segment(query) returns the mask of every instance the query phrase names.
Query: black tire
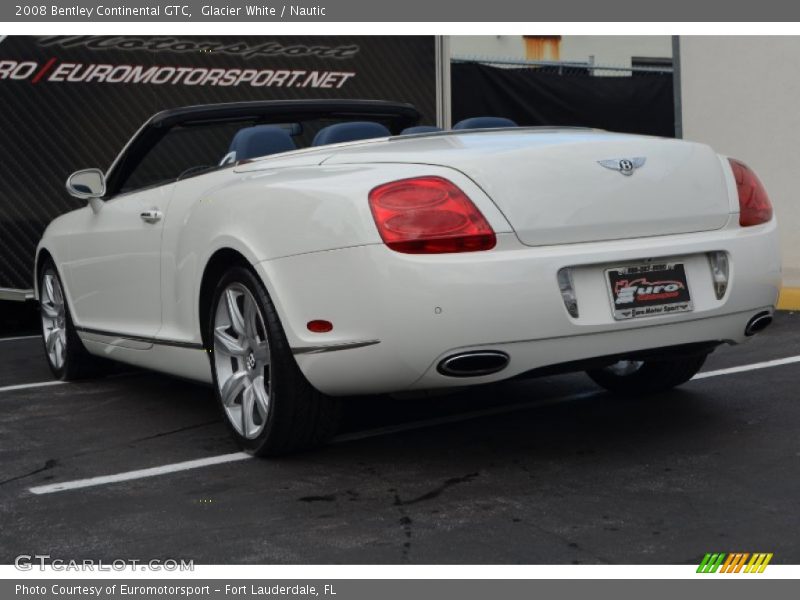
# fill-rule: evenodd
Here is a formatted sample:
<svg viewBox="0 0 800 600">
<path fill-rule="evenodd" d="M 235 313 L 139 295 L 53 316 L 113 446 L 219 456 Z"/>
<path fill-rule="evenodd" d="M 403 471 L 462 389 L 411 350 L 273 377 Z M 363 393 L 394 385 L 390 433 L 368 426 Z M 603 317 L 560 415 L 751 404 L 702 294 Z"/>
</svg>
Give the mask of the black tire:
<svg viewBox="0 0 800 600">
<path fill-rule="evenodd" d="M 688 381 L 698 372 L 705 362 L 707 354 L 679 358 L 649 359 L 641 362 L 638 367 L 627 374 L 619 374 L 613 370 L 613 366 L 602 369 L 586 371 L 590 378 L 602 387 L 614 393 L 625 395 L 643 395 L 661 392 L 671 389 Z"/>
<path fill-rule="evenodd" d="M 227 271 L 219 281 L 214 291 L 206 324 L 206 335 L 215 392 L 226 426 L 243 450 L 257 456 L 270 456 L 290 453 L 319 446 L 330 440 L 337 431 L 341 410 L 340 401 L 319 392 L 309 383 L 300 370 L 290 348 L 274 306 L 262 282 L 250 269 L 244 266 L 236 266 Z M 239 432 L 226 411 L 222 398 L 215 359 L 214 340 L 215 316 L 224 293 L 232 284 L 246 287 L 252 295 L 263 319 L 269 350 L 269 366 L 264 371 L 269 373 L 269 404 L 263 430 L 254 438 L 247 438 Z"/>
<path fill-rule="evenodd" d="M 63 317 L 58 319 L 65 333 L 64 342 L 63 363 L 59 365 L 54 362 L 48 349 L 47 341 L 48 337 L 45 320 L 45 308 L 42 301 L 39 306 L 44 354 L 51 371 L 56 378 L 65 381 L 69 381 L 96 377 L 105 373 L 107 362 L 88 353 L 78 335 L 71 317 L 71 312 L 63 292 L 63 283 L 53 261 L 49 258 L 44 261 L 40 270 L 38 283 L 40 292 L 40 300 L 43 299 L 45 280 L 48 274 L 56 279 L 61 292 L 63 307 Z"/>
</svg>

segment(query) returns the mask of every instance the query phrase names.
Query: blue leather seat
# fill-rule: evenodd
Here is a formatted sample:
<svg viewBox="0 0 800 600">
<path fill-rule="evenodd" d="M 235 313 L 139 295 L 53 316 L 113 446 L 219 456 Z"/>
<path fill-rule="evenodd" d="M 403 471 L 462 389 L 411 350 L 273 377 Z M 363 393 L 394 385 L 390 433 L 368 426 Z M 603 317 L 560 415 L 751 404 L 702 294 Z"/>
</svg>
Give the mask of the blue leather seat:
<svg viewBox="0 0 800 600">
<path fill-rule="evenodd" d="M 409 127 L 401 131 L 402 135 L 429 133 L 440 132 L 443 130 L 438 127 L 429 125 L 419 125 L 417 126 Z"/>
<path fill-rule="evenodd" d="M 320 130 L 313 139 L 312 146 L 318 146 L 352 141 L 391 136 L 391 132 L 383 125 L 375 122 L 362 121 L 338 123 L 328 126 Z"/>
<path fill-rule="evenodd" d="M 454 130 L 484 129 L 498 128 L 517 127 L 518 125 L 510 119 L 499 117 L 486 116 L 484 117 L 476 117 L 465 119 L 455 124 L 452 128 Z"/>
<path fill-rule="evenodd" d="M 271 125 L 259 125 L 241 129 L 236 133 L 232 140 L 224 162 L 234 162 L 294 150 L 296 146 L 289 133 L 279 127 Z"/>
</svg>

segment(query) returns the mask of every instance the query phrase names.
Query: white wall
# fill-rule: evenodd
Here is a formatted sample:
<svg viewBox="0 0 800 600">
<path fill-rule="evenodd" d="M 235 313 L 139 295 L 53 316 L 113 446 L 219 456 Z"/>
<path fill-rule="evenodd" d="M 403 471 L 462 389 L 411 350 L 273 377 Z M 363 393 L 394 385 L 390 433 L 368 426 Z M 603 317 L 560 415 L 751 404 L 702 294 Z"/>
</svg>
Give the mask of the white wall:
<svg viewBox="0 0 800 600">
<path fill-rule="evenodd" d="M 800 37 L 724 37 L 680 36 L 680 48 L 683 133 L 685 138 L 710 143 L 718 152 L 741 159 L 755 170 L 766 187 L 779 220 L 784 264 L 784 283 L 791 286 L 800 286 L 800 203 L 798 199 L 800 184 L 800 64 Z"/>
<path fill-rule="evenodd" d="M 635 56 L 655 58 L 668 58 L 672 56 L 672 44 L 670 36 L 563 36 L 561 46 L 561 60 L 568 61 L 586 61 L 590 55 L 594 57 L 595 64 L 611 66 L 631 66 L 631 58 Z"/>
<path fill-rule="evenodd" d="M 450 36 L 450 51 L 452 56 L 476 56 L 498 58 L 504 58 L 525 59 L 525 44 L 522 36 L 508 36 L 486 35 L 484 36 Z"/>
<path fill-rule="evenodd" d="M 590 56 L 594 56 L 595 63 L 613 66 L 631 66 L 631 56 L 660 57 L 672 57 L 671 36 L 561 36 L 560 60 L 587 62 Z M 465 55 L 525 59 L 525 43 L 522 35 L 516 36 L 451 36 L 450 41 L 452 55 Z"/>
</svg>

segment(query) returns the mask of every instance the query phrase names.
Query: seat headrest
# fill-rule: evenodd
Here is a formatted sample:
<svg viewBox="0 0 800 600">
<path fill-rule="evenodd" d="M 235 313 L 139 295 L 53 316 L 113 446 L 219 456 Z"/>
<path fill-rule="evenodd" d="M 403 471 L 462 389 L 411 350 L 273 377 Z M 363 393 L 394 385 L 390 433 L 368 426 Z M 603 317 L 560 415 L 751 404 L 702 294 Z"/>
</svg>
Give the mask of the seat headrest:
<svg viewBox="0 0 800 600">
<path fill-rule="evenodd" d="M 443 130 L 437 126 L 425 125 L 418 125 L 416 126 L 409 127 L 401 131 L 401 135 L 417 134 L 439 132 Z"/>
<path fill-rule="evenodd" d="M 509 127 L 517 127 L 518 125 L 510 119 L 499 117 L 485 116 L 483 117 L 475 117 L 465 119 L 455 124 L 452 128 L 454 130 L 479 129 L 504 128 Z"/>
<path fill-rule="evenodd" d="M 249 159 L 294 150 L 296 146 L 289 133 L 279 127 L 271 125 L 259 125 L 241 129 L 236 133 L 231 142 L 228 152 L 222 163 Z"/>
<path fill-rule="evenodd" d="M 383 125 L 375 122 L 363 121 L 347 122 L 334 124 L 321 129 L 315 136 L 311 146 L 316 146 L 383 137 L 388 137 L 392 133 Z"/>
</svg>

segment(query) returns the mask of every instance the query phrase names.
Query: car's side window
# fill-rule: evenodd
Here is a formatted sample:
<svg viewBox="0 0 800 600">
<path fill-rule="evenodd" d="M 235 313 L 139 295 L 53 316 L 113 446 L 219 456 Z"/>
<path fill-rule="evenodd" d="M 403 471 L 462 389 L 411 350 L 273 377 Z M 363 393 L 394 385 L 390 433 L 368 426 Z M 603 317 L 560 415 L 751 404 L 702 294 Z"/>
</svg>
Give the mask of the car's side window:
<svg viewBox="0 0 800 600">
<path fill-rule="evenodd" d="M 120 187 L 120 192 L 124 193 L 168 183 L 217 168 L 227 152 L 232 138 L 238 130 L 247 124 L 227 122 L 210 124 L 177 126 L 170 129 L 153 147 L 132 170 Z"/>
</svg>

